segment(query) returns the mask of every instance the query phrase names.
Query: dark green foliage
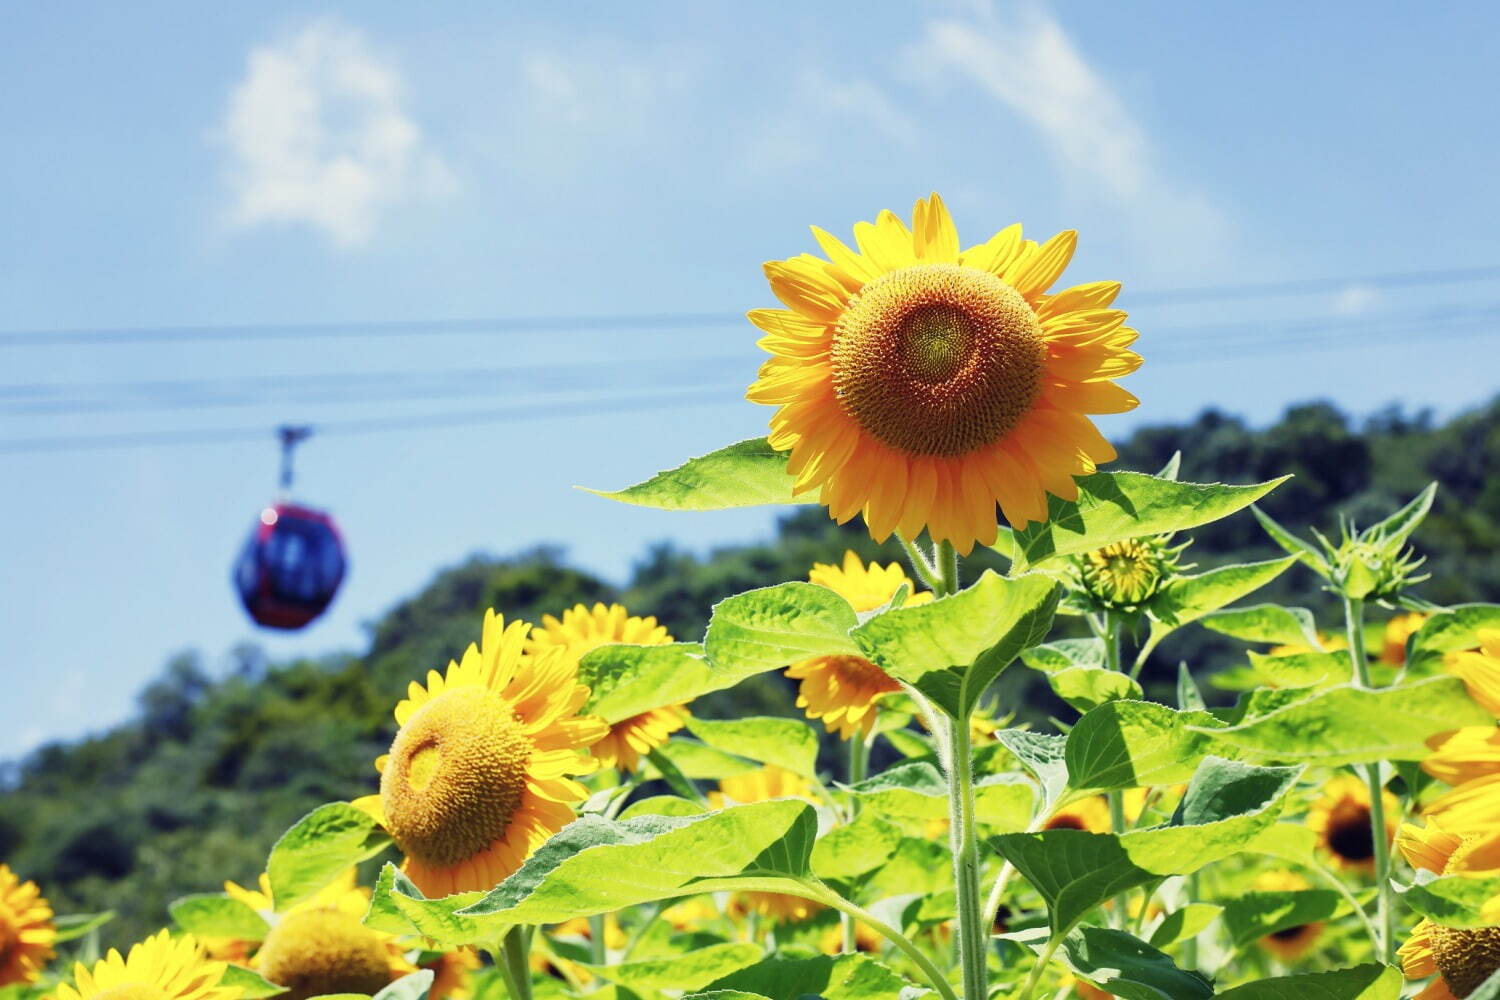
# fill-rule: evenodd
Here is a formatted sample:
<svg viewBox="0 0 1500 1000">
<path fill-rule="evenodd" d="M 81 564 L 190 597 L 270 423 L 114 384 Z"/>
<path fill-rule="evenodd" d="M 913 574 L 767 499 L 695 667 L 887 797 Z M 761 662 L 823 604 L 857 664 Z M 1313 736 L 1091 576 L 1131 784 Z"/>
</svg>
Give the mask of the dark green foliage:
<svg viewBox="0 0 1500 1000">
<path fill-rule="evenodd" d="M 0 774 L 0 857 L 40 883 L 61 913 L 115 909 L 122 916 L 102 930 L 106 944 L 127 944 L 161 925 L 169 901 L 185 893 L 215 891 L 226 877 L 245 883 L 257 876 L 276 837 L 314 805 L 376 790 L 372 760 L 387 747 L 395 727 L 390 712 L 410 681 L 444 664 L 477 637 L 484 607 L 533 621 L 578 602 L 621 600 L 636 613 L 657 615 L 680 640 L 701 639 L 712 604 L 742 590 L 805 577 L 813 561 L 837 561 L 845 548 L 884 561 L 902 558 L 896 544 L 875 545 L 859 525 L 835 526 L 821 508 L 799 508 L 782 520 L 775 543 L 724 547 L 701 557 L 663 542 L 647 551 L 623 590 L 564 563 L 560 550 L 542 547 L 504 560 L 478 556 L 447 570 L 373 624 L 367 652 L 270 666 L 254 646 L 231 650 L 226 668 L 211 670 L 193 654 L 176 655 L 141 695 L 137 719 L 95 738 L 45 746 Z M 1181 449 L 1183 480 L 1250 483 L 1293 473 L 1297 477 L 1265 499 L 1265 510 L 1293 531 L 1333 527 L 1333 510 L 1344 509 L 1365 525 L 1393 510 L 1435 479 L 1442 483 L 1435 509 L 1414 540 L 1433 576 L 1418 592 L 1439 603 L 1500 599 L 1500 406 L 1500 400 L 1442 425 L 1389 410 L 1357 427 L 1327 404 L 1300 405 L 1264 431 L 1212 411 L 1185 425 L 1143 428 L 1121 445 L 1118 467 L 1155 471 Z M 1186 659 L 1201 681 L 1211 669 L 1243 660 L 1240 643 L 1190 626 L 1169 637 L 1143 677 L 1151 696 L 1174 704 L 1178 659 Z M 1201 568 L 1280 555 L 1249 515 L 1238 515 L 1197 530 L 1185 557 Z M 779 675 L 764 675 L 694 705 L 702 717 L 796 714 L 792 685 Z M 1033 720 L 1075 717 L 1031 670 L 1010 670 L 1000 681 L 1000 710 Z M 1313 574 L 1296 567 L 1255 597 L 1310 607 L 1330 626 L 1332 603 Z M 1004 561 L 979 551 L 964 565 L 968 580 Z"/>
</svg>

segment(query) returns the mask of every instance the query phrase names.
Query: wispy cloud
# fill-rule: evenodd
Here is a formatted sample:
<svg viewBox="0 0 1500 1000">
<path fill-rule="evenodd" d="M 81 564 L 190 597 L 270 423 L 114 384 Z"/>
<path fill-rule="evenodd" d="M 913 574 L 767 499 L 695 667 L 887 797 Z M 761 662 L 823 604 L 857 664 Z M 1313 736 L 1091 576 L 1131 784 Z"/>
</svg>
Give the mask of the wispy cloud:
<svg viewBox="0 0 1500 1000">
<path fill-rule="evenodd" d="M 904 153 L 918 145 L 920 127 L 882 85 L 868 79 L 838 77 L 815 67 L 792 76 L 789 90 L 769 115 L 750 123 L 732 158 L 738 169 L 758 174 L 806 167 L 848 155 L 848 145 L 854 138 L 874 146 Z"/>
<path fill-rule="evenodd" d="M 905 63 L 917 77 L 943 85 L 955 83 L 976 87 L 1010 114 L 1036 128 L 1066 174 L 1080 180 L 1084 190 L 1098 193 L 1134 219 L 1149 217 L 1158 231 L 1163 224 L 1215 235 L 1225 226 L 1221 213 L 1211 201 L 1164 172 L 1149 134 L 1105 76 L 1093 66 L 1062 25 L 1041 5 L 1024 3 L 999 9 L 985 2 L 971 6 L 969 15 L 929 19 L 919 40 L 906 51 Z"/>
<path fill-rule="evenodd" d="M 1381 303 L 1382 295 L 1377 289 L 1366 284 L 1352 283 L 1341 289 L 1335 296 L 1333 305 L 1335 313 L 1345 316 L 1356 316 L 1368 313 Z"/>
<path fill-rule="evenodd" d="M 236 229 L 274 224 L 307 224 L 342 248 L 368 243 L 383 212 L 394 203 L 443 195 L 453 188 L 453 175 L 441 157 L 429 148 L 421 130 L 407 111 L 400 72 L 372 52 L 361 34 L 338 20 L 321 20 L 273 45 L 251 50 L 245 76 L 233 91 L 217 137 L 228 151 L 227 179 L 232 199 L 227 220 Z"/>
</svg>

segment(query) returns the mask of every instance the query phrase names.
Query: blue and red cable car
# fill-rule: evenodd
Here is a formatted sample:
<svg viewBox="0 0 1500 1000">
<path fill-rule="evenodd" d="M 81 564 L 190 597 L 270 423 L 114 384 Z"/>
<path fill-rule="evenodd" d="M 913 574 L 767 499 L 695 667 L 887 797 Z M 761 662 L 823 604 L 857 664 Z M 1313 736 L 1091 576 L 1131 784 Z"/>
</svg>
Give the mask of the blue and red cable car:
<svg viewBox="0 0 1500 1000">
<path fill-rule="evenodd" d="M 281 496 L 261 511 L 233 567 L 233 581 L 245 609 L 259 626 L 287 630 L 301 629 L 321 615 L 332 602 L 345 575 L 347 563 L 342 537 L 331 514 L 287 499 L 292 480 L 292 456 L 295 446 L 311 435 L 310 427 L 281 427 L 279 431 L 282 448 Z"/>
</svg>

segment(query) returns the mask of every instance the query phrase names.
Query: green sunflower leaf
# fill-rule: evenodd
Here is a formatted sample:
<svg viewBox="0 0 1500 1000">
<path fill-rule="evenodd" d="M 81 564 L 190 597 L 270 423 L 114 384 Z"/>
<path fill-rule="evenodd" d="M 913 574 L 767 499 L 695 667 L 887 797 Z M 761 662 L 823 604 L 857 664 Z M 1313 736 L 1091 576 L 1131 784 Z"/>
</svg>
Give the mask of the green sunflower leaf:
<svg viewBox="0 0 1500 1000">
<path fill-rule="evenodd" d="M 1189 903 L 1167 914 L 1153 931 L 1149 943 L 1156 948 L 1165 948 L 1179 941 L 1197 936 L 1215 921 L 1223 911 L 1223 906 L 1204 903 Z"/>
<path fill-rule="evenodd" d="M 1205 711 L 1180 712 L 1150 701 L 1118 701 L 1104 704 L 1084 714 L 1067 736 L 1064 753 L 1070 786 L 1076 791 L 1120 789 L 1174 783 L 1189 779 L 1202 759 L 1216 751 L 1209 729 L 1222 723 Z M 1194 729 L 1194 724 L 1204 727 L 1205 732 Z"/>
<path fill-rule="evenodd" d="M 1085 926 L 1072 931 L 1063 939 L 1059 954 L 1065 964 L 1077 975 L 1098 985 L 1114 996 L 1127 1000 L 1206 1000 L 1214 995 L 1211 982 L 1199 972 L 1179 969 L 1172 959 L 1151 945 L 1121 930 Z"/>
<path fill-rule="evenodd" d="M 1242 893 L 1224 904 L 1223 923 L 1235 948 L 1244 947 L 1265 936 L 1307 924 L 1328 920 L 1338 912 L 1342 897 L 1331 888 L 1281 891 L 1253 891 Z"/>
<path fill-rule="evenodd" d="M 680 956 L 651 960 L 627 962 L 613 965 L 586 965 L 588 969 L 603 980 L 637 990 L 691 990 L 700 989 L 729 974 L 754 964 L 764 956 L 759 945 L 741 942 L 717 944 L 697 949 Z"/>
<path fill-rule="evenodd" d="M 848 634 L 859 622 L 849 603 L 827 587 L 795 581 L 734 595 L 714 607 L 703 645 L 709 662 L 714 670 L 739 679 L 758 673 L 783 668 L 794 662 L 814 656 L 839 654 L 860 655 L 860 649 Z"/>
<path fill-rule="evenodd" d="M 601 497 L 629 504 L 666 510 L 703 511 L 769 504 L 797 504 L 814 502 L 815 494 L 807 494 L 801 499 L 792 496 L 793 478 L 787 471 L 788 453 L 773 450 L 765 437 L 742 441 L 690 460 L 675 468 L 660 472 L 644 482 L 614 492 L 579 487 Z"/>
<path fill-rule="evenodd" d="M 288 989 L 271 982 L 253 970 L 231 963 L 226 968 L 219 986 L 235 988 L 238 992 L 240 1000 L 261 1000 L 287 993 Z"/>
<path fill-rule="evenodd" d="M 1290 477 L 1253 485 L 1195 484 L 1133 472 L 1101 472 L 1077 479 L 1079 494 L 1077 501 L 1067 501 L 1048 495 L 1049 515 L 1045 522 L 1032 522 L 1024 529 L 1012 533 L 1002 551 L 1013 551 L 1019 566 L 1035 566 L 1055 557 L 1094 550 L 1117 541 L 1184 530 L 1221 519 L 1255 502 Z"/>
<path fill-rule="evenodd" d="M 612 724 L 654 709 L 690 702 L 701 695 L 733 685 L 738 679 L 710 667 L 704 658 L 702 645 L 694 643 L 673 643 L 660 645 L 609 644 L 592 649 L 583 657 L 579 667 L 579 682 L 588 686 L 592 693 L 583 710 L 588 714 L 597 715 Z"/>
<path fill-rule="evenodd" d="M 1395 887 L 1408 905 L 1418 913 L 1446 926 L 1468 928 L 1491 926 L 1495 923 L 1481 918 L 1481 909 L 1486 902 L 1500 896 L 1500 877 L 1480 878 L 1461 876 L 1433 877 L 1428 873 L 1420 872 L 1416 884 Z"/>
<path fill-rule="evenodd" d="M 807 997 L 816 997 L 822 1000 L 893 1000 L 912 985 L 887 966 L 865 955 L 843 955 L 838 957 L 820 956 L 809 958 L 770 958 L 735 972 L 710 985 L 709 989 L 743 992 L 773 1000 L 802 1000 Z M 705 996 L 718 998 L 710 991 Z"/>
<path fill-rule="evenodd" d="M 304 816 L 273 845 L 266 867 L 276 911 L 281 912 L 308 898 L 352 866 L 378 853 L 392 842 L 370 815 L 347 803 L 336 802 L 323 805 Z"/>
<path fill-rule="evenodd" d="M 375 994 L 373 1000 L 425 1000 L 435 978 L 435 973 L 430 970 L 418 970 L 395 980 Z"/>
<path fill-rule="evenodd" d="M 53 922 L 56 932 L 54 943 L 63 943 L 77 939 L 110 922 L 116 915 L 113 910 L 90 914 L 72 914 L 55 917 Z"/>
<path fill-rule="evenodd" d="M 916 686 L 954 717 L 967 719 L 988 686 L 1024 650 L 1040 642 L 1050 629 L 1060 595 L 1056 582 L 1040 573 L 1006 578 L 987 570 L 973 585 L 957 593 L 922 605 L 889 610 L 872 616 L 851 633 L 866 656 L 896 678 Z"/>
<path fill-rule="evenodd" d="M 1316 650 L 1320 645 L 1313 615 L 1309 610 L 1299 607 L 1286 607 L 1274 604 L 1262 604 L 1248 607 L 1223 609 L 1206 614 L 1199 621 L 1205 627 L 1245 641 L 1306 646 Z"/>
<path fill-rule="evenodd" d="M 169 904 L 168 910 L 175 923 L 182 929 L 199 937 L 212 938 L 227 938 L 250 941 L 262 941 L 269 932 L 270 926 L 261 915 L 244 902 L 221 894 L 202 894 L 183 897 Z"/>
<path fill-rule="evenodd" d="M 1186 729 L 1211 740 L 1216 753 L 1246 760 L 1299 762 L 1333 766 L 1388 760 L 1421 760 L 1430 751 L 1425 742 L 1435 734 L 1468 725 L 1492 724 L 1493 718 L 1470 698 L 1462 681 L 1456 677 L 1436 677 L 1392 688 L 1368 690 L 1350 686 L 1327 688 L 1302 699 L 1276 705 L 1268 711 L 1245 718 L 1236 725 L 1211 727 L 1190 725 Z"/>
<path fill-rule="evenodd" d="M 691 719 L 688 724 L 690 731 L 708 746 L 752 760 L 781 767 L 800 775 L 811 777 L 816 775 L 816 761 L 819 744 L 817 734 L 807 725 L 797 720 L 777 717 L 748 717 L 734 720 Z"/>
<path fill-rule="evenodd" d="M 941 819 L 948 815 L 948 781 L 931 761 L 905 761 L 851 787 L 850 791 L 871 808 L 890 816 L 918 819 Z M 976 815 L 981 823 L 999 830 L 1024 829 L 1032 816 L 1035 791 L 1031 784 L 1015 774 L 980 775 L 975 785 Z"/>
<path fill-rule="evenodd" d="M 1289 557 L 1254 563 L 1228 565 L 1199 574 L 1176 577 L 1166 587 L 1146 603 L 1152 620 L 1149 644 L 1154 645 L 1172 631 L 1236 601 L 1270 582 L 1296 562 L 1296 557 Z"/>
<path fill-rule="evenodd" d="M 1277 818 L 1301 769 L 1247 765 L 1212 757 L 1201 762 L 1170 824 L 1116 835 L 1064 829 L 996 836 L 989 840 L 1047 902 L 1051 930 L 1056 937 L 1067 933 L 1099 904 L 1122 891 L 1173 875 L 1189 874 L 1210 863 L 1239 852 Z"/>
<path fill-rule="evenodd" d="M 1399 1000 L 1404 979 L 1399 970 L 1392 967 L 1373 963 L 1342 970 L 1271 978 L 1245 984 L 1220 993 L 1219 1000 Z"/>
<path fill-rule="evenodd" d="M 714 780 L 756 770 L 758 765 L 741 757 L 707 746 L 700 742 L 678 736 L 657 749 L 657 753 L 666 758 L 670 765 L 674 765 L 685 777 L 696 780 Z M 648 777 L 660 774 L 654 764 L 647 760 L 643 764 L 643 773 Z"/>
<path fill-rule="evenodd" d="M 622 822 L 584 815 L 548 840 L 508 880 L 454 915 L 485 927 L 522 923 L 557 923 L 574 917 L 614 911 L 625 906 L 709 891 L 738 878 L 794 879 L 807 876 L 817 823 L 812 805 L 797 799 L 781 799 L 735 806 L 694 816 L 640 816 Z"/>
<path fill-rule="evenodd" d="M 836 826 L 815 843 L 811 857 L 812 870 L 821 878 L 842 880 L 856 877 L 877 868 L 891 858 L 902 840 L 902 830 L 873 810 L 862 810 L 851 823 Z"/>
<path fill-rule="evenodd" d="M 1407 670 L 1412 674 L 1423 675 L 1441 672 L 1446 653 L 1478 648 L 1480 629 L 1500 630 L 1500 604 L 1465 604 L 1434 614 L 1412 638 Z"/>
</svg>

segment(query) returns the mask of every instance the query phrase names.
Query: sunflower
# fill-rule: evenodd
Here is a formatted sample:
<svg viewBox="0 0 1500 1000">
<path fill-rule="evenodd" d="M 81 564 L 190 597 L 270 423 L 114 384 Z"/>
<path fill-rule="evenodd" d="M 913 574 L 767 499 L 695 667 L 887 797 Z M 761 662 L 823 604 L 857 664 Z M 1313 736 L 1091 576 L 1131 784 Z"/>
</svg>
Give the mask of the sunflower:
<svg viewBox="0 0 1500 1000">
<path fill-rule="evenodd" d="M 52 909 L 34 881 L 23 882 L 6 864 L 0 864 L 0 986 L 36 983 L 43 968 L 54 954 L 53 947 L 56 937 Z"/>
<path fill-rule="evenodd" d="M 1324 922 L 1314 922 L 1281 929 L 1258 939 L 1257 943 L 1261 948 L 1287 963 L 1295 962 L 1303 956 L 1314 946 L 1324 930 Z M 1283 892 L 1303 891 L 1312 888 L 1306 879 L 1292 872 L 1281 870 L 1274 870 L 1259 874 L 1253 886 L 1258 891 Z"/>
<path fill-rule="evenodd" d="M 900 685 L 872 662 L 857 655 L 839 654 L 812 657 L 793 664 L 785 671 L 788 677 L 800 681 L 797 707 L 805 709 L 809 718 L 822 720 L 828 732 L 837 731 L 842 739 L 851 739 L 857 731 L 867 738 L 876 721 L 875 702 L 883 695 L 899 691 Z M 908 588 L 907 607 L 932 601 L 931 592 L 918 592 L 899 564 L 864 564 L 853 551 L 846 551 L 841 566 L 816 563 L 809 574 L 809 582 L 829 588 L 842 597 L 859 613 L 877 610 L 890 602 L 901 587 Z"/>
<path fill-rule="evenodd" d="M 1176 556 L 1180 549 L 1170 549 L 1162 538 L 1149 537 L 1119 541 L 1086 553 L 1076 558 L 1079 584 L 1088 595 L 1108 608 L 1134 609 L 1158 592 L 1167 583 L 1176 567 Z"/>
<path fill-rule="evenodd" d="M 1394 667 L 1405 666 L 1408 640 L 1425 624 L 1429 616 L 1420 612 L 1410 612 L 1394 616 L 1385 623 L 1380 661 Z"/>
<path fill-rule="evenodd" d="M 854 921 L 855 948 L 857 952 L 877 955 L 883 952 L 887 940 L 863 922 Z M 841 924 L 835 923 L 826 928 L 819 936 L 818 943 L 819 950 L 828 955 L 839 955 L 844 951 L 843 929 Z"/>
<path fill-rule="evenodd" d="M 1403 971 L 1409 980 L 1437 975 L 1413 1000 L 1461 1000 L 1475 991 L 1485 980 L 1500 969 L 1500 927 L 1493 926 L 1469 929 L 1447 927 L 1425 918 L 1419 922 L 1399 951 Z M 1494 876 L 1500 868 L 1500 827 L 1487 836 L 1459 836 L 1430 821 L 1424 828 L 1404 824 L 1396 843 L 1412 866 L 1440 875 Z M 1484 915 L 1489 918 L 1491 907 L 1485 906 Z"/>
<path fill-rule="evenodd" d="M 709 805 L 716 810 L 735 803 L 743 804 L 779 798 L 800 798 L 811 801 L 813 797 L 813 787 L 806 778 L 776 765 L 765 765 L 758 769 L 720 779 L 718 790 L 708 792 Z M 734 894 L 727 910 L 731 919 L 753 911 L 775 922 L 802 922 L 823 909 L 822 905 L 799 897 L 777 893 L 751 891 Z"/>
<path fill-rule="evenodd" d="M 270 981 L 287 989 L 284 1000 L 304 1000 L 308 997 L 336 993 L 374 993 L 397 978 L 415 970 L 395 936 L 366 927 L 361 923 L 370 902 L 370 891 L 356 885 L 356 870 L 351 868 L 313 896 L 280 914 L 275 914 L 267 875 L 261 875 L 258 889 L 247 889 L 232 882 L 225 882 L 225 893 L 263 914 L 273 925 L 262 942 L 231 941 L 219 946 L 219 956 L 242 955 L 259 946 L 248 963 Z"/>
<path fill-rule="evenodd" d="M 425 688 L 414 681 L 394 712 L 400 728 L 387 754 L 375 762 L 381 773 L 381 792 L 356 803 L 374 813 L 405 855 L 405 872 L 429 897 L 491 888 L 515 871 L 542 842 L 574 818 L 573 804 L 587 797 L 585 788 L 570 776 L 588 773 L 597 765 L 585 749 L 608 732 L 603 721 L 575 715 L 588 697 L 589 689 L 576 683 L 576 670 L 560 648 L 522 657 L 530 626 L 518 621 L 508 625 L 492 609 L 486 613 L 480 647 L 470 645 L 459 662 L 450 662 L 445 675 L 430 670 Z"/>
<path fill-rule="evenodd" d="M 1043 826 L 1043 830 L 1071 829 L 1097 833 L 1107 833 L 1111 831 L 1112 823 L 1107 800 L 1102 796 L 1092 796 L 1077 801 L 1055 812 Z"/>
<path fill-rule="evenodd" d="M 1306 824 L 1318 834 L 1322 847 L 1330 854 L 1335 865 L 1343 870 L 1373 872 L 1375 848 L 1373 838 L 1369 792 L 1365 783 L 1354 776 L 1344 775 L 1331 779 L 1324 787 L 1322 796 L 1309 811 Z M 1396 834 L 1399 803 L 1389 792 L 1381 791 L 1384 801 L 1388 842 Z"/>
<path fill-rule="evenodd" d="M 1128 412 L 1139 401 L 1110 381 L 1136 370 L 1142 359 L 1128 349 L 1138 334 L 1124 325 L 1125 312 L 1110 308 L 1121 285 L 1104 281 L 1046 294 L 1074 255 L 1076 232 L 1064 231 L 1038 247 L 1015 224 L 976 246 L 961 250 L 954 222 L 937 194 L 915 205 L 911 229 L 889 210 L 854 227 L 857 251 L 817 227 L 812 232 L 829 260 L 806 254 L 764 265 L 772 292 L 788 309 L 753 309 L 748 319 L 767 334 L 758 344 L 770 354 L 746 398 L 779 408 L 771 421 L 770 445 L 791 452 L 788 466 L 797 495 L 819 490 L 819 500 L 841 524 L 862 513 L 874 538 L 884 541 L 894 530 L 911 539 L 926 528 L 933 540 L 951 542 L 963 555 L 997 538 L 996 504 L 1013 527 L 1047 518 L 1047 493 L 1069 500 L 1077 497 L 1075 478 L 1116 455 L 1085 414 Z"/>
<path fill-rule="evenodd" d="M 220 985 L 227 967 L 226 963 L 208 959 L 195 939 L 187 934 L 175 940 L 164 930 L 131 948 L 126 958 L 113 949 L 90 970 L 80 962 L 74 966 L 74 984 L 58 984 L 55 994 L 56 1000 L 211 1000 L 238 1000 L 241 988 Z"/>
<path fill-rule="evenodd" d="M 1479 649 L 1451 653 L 1445 658 L 1446 670 L 1462 678 L 1469 692 L 1470 697 L 1493 715 L 1500 717 L 1500 630 L 1482 629 L 1478 631 Z"/>
<path fill-rule="evenodd" d="M 588 652 L 602 645 L 620 643 L 639 645 L 669 644 L 674 640 L 656 618 L 630 616 L 622 605 L 596 603 L 591 609 L 581 604 L 564 612 L 561 620 L 551 615 L 544 615 L 541 626 L 534 630 L 526 645 L 527 655 L 536 655 L 552 648 L 561 648 L 570 662 L 576 666 Z M 612 724 L 607 735 L 592 746 L 591 753 L 605 767 L 617 767 L 626 772 L 636 770 L 641 756 L 666 743 L 671 734 L 684 726 L 689 716 L 687 706 L 680 704 L 655 708 Z"/>
</svg>

